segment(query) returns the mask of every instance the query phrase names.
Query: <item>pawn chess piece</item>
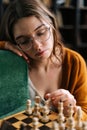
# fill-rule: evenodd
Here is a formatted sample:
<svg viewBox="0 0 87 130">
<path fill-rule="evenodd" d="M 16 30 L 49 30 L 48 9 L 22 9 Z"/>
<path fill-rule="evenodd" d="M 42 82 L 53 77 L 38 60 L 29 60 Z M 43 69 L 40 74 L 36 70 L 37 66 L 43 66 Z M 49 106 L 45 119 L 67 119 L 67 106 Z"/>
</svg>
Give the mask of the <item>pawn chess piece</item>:
<svg viewBox="0 0 87 130">
<path fill-rule="evenodd" d="M 57 122 L 55 121 L 53 121 L 52 126 L 52 130 L 59 130 L 59 126 Z"/>
<path fill-rule="evenodd" d="M 35 96 L 35 103 L 40 104 L 40 97 L 39 96 Z"/>
<path fill-rule="evenodd" d="M 76 130 L 75 127 L 75 123 L 73 118 L 69 118 L 68 121 L 68 130 Z"/>
<path fill-rule="evenodd" d="M 82 130 L 82 121 L 81 120 L 82 116 L 82 112 L 81 107 L 78 107 L 77 114 L 77 115 L 76 128 L 76 130 Z"/>
<path fill-rule="evenodd" d="M 39 124 L 38 119 L 39 118 L 35 117 L 33 119 L 32 125 L 33 123 L 33 128 L 30 130 L 39 130 L 38 125 Z"/>
<path fill-rule="evenodd" d="M 31 101 L 29 98 L 27 101 L 27 105 L 26 114 L 31 115 L 32 114 Z"/>
<path fill-rule="evenodd" d="M 49 120 L 49 116 L 48 118 L 49 111 L 47 106 L 43 106 L 43 112 L 42 110 L 43 115 L 41 119 L 42 122 L 48 122 Z"/>
<path fill-rule="evenodd" d="M 36 117 L 40 118 L 41 117 L 40 112 L 40 108 L 38 103 L 35 103 L 33 114 L 34 117 Z"/>
<path fill-rule="evenodd" d="M 20 126 L 20 129 L 18 130 L 27 130 L 26 126 L 23 122 Z"/>
<path fill-rule="evenodd" d="M 87 130 L 87 121 L 83 122 L 82 126 L 82 130 Z"/>
</svg>

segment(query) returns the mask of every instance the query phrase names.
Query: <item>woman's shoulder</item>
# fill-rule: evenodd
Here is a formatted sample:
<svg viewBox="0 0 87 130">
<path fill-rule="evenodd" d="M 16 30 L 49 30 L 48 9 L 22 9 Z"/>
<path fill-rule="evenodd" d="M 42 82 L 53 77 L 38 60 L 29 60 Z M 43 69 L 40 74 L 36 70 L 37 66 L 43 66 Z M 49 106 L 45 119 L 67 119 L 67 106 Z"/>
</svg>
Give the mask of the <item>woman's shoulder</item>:
<svg viewBox="0 0 87 130">
<path fill-rule="evenodd" d="M 64 59 L 66 59 L 71 62 L 85 62 L 85 60 L 82 56 L 81 54 L 76 51 L 69 48 L 64 47 Z"/>
</svg>

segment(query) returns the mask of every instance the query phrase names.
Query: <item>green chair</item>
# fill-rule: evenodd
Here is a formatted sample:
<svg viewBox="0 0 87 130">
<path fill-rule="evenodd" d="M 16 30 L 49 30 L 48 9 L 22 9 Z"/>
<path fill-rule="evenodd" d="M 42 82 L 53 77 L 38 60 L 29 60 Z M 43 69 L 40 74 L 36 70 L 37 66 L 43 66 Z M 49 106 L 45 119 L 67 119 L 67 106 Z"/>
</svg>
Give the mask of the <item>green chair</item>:
<svg viewBox="0 0 87 130">
<path fill-rule="evenodd" d="M 28 74 L 27 67 L 28 69 L 26 61 L 21 57 L 20 57 L 13 53 L 9 51 L 4 50 L 0 50 L 0 119 L 7 116 L 23 110 L 26 108 L 26 102 L 29 97 L 28 82 Z"/>
</svg>

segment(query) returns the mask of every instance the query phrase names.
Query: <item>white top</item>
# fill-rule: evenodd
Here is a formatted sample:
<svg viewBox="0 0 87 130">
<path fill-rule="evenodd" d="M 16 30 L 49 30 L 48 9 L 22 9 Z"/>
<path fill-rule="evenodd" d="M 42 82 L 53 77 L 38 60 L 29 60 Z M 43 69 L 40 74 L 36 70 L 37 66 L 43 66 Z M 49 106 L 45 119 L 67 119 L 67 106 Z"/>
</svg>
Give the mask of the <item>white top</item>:
<svg viewBox="0 0 87 130">
<path fill-rule="evenodd" d="M 39 96 L 41 99 L 41 104 L 44 105 L 45 103 L 45 99 L 43 98 L 35 87 L 30 78 L 28 78 L 28 81 L 29 93 L 32 104 L 33 106 L 34 104 L 35 96 Z"/>
<path fill-rule="evenodd" d="M 35 87 L 30 78 L 31 77 L 28 77 L 28 81 L 29 93 L 31 101 L 32 107 L 34 104 L 35 96 L 39 96 L 41 99 L 41 105 L 40 103 L 41 106 L 45 105 L 45 99 L 41 96 L 39 92 Z M 56 110 L 51 104 L 50 109 L 54 111 Z"/>
</svg>

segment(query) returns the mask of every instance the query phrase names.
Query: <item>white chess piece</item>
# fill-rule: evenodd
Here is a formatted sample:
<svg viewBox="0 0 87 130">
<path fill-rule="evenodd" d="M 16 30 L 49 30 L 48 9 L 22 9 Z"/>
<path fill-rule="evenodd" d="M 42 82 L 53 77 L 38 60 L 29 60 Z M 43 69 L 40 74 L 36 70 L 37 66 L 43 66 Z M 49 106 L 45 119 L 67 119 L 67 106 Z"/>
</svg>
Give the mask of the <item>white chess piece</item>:
<svg viewBox="0 0 87 130">
<path fill-rule="evenodd" d="M 49 120 L 49 116 L 48 118 L 49 111 L 47 106 L 43 106 L 43 112 L 42 110 L 43 114 L 43 115 L 41 119 L 42 122 L 48 122 Z"/>
<path fill-rule="evenodd" d="M 55 121 L 53 121 L 52 126 L 52 130 L 59 130 L 59 124 Z"/>
<path fill-rule="evenodd" d="M 59 112 L 57 120 L 59 123 L 60 124 L 64 122 L 65 118 L 63 112 L 63 102 L 60 101 L 58 104 L 58 112 Z"/>
<path fill-rule="evenodd" d="M 26 113 L 30 115 L 32 114 L 31 101 L 29 98 L 27 101 L 27 106 Z"/>
<path fill-rule="evenodd" d="M 38 127 L 39 121 L 38 123 L 38 119 L 39 118 L 35 117 L 33 119 L 32 125 L 33 123 L 33 128 L 30 130 L 39 130 Z"/>
<path fill-rule="evenodd" d="M 33 114 L 34 117 L 36 117 L 40 118 L 41 114 L 40 116 L 40 111 L 39 104 L 37 103 L 35 103 Z"/>
<path fill-rule="evenodd" d="M 79 105 L 77 112 L 77 117 L 76 126 L 76 130 L 82 130 L 82 119 L 81 121 L 82 115 L 82 111 L 80 106 Z"/>
</svg>

